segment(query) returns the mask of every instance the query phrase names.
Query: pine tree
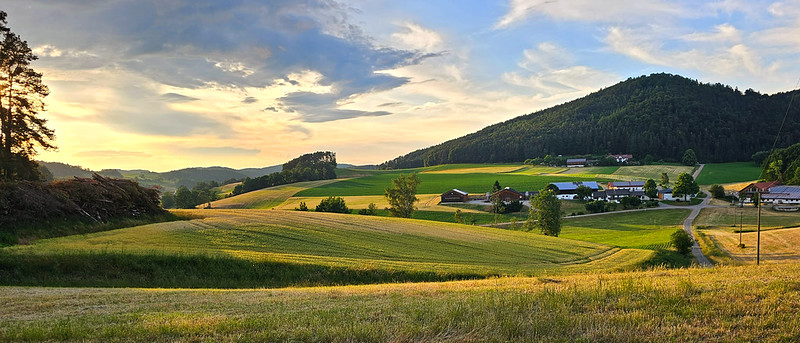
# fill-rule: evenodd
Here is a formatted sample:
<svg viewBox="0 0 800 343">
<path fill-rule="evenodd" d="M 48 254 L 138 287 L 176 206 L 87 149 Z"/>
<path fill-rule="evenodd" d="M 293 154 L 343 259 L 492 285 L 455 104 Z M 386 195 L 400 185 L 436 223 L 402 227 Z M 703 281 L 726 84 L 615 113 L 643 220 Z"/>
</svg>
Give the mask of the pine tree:
<svg viewBox="0 0 800 343">
<path fill-rule="evenodd" d="M 42 74 L 34 71 L 29 64 L 37 59 L 28 44 L 6 26 L 6 13 L 0 10 L 0 178 L 5 180 L 26 179 L 39 180 L 38 165 L 30 158 L 35 155 L 37 146 L 46 149 L 54 149 L 52 142 L 55 138 L 54 131 L 46 127 L 47 120 L 38 115 L 45 110 L 44 98 L 50 93 L 47 86 L 42 83 Z"/>
</svg>

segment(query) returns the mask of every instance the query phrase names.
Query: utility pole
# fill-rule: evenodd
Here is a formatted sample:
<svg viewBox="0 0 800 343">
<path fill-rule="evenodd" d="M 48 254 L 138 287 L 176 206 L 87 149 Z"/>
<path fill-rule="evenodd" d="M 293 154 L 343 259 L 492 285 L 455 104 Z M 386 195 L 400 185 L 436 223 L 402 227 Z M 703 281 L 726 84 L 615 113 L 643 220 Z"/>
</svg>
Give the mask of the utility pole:
<svg viewBox="0 0 800 343">
<path fill-rule="evenodd" d="M 740 216 L 739 220 L 740 224 L 739 237 L 739 247 L 742 247 L 742 239 L 743 221 L 743 211 L 740 211 Z"/>
<path fill-rule="evenodd" d="M 761 215 L 761 194 L 760 189 L 757 194 L 758 198 L 756 203 L 758 207 L 757 226 L 757 265 L 761 264 L 760 263 L 760 237 Z"/>
</svg>

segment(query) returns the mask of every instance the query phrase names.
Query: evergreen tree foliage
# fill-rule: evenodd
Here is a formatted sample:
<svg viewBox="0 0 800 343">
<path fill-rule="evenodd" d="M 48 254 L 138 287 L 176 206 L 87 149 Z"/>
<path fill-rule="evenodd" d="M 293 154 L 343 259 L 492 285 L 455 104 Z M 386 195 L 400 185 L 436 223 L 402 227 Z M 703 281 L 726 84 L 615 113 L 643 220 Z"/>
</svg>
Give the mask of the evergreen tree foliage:
<svg viewBox="0 0 800 343">
<path fill-rule="evenodd" d="M 528 229 L 537 228 L 545 235 L 550 236 L 558 236 L 561 230 L 561 204 L 553 191 L 545 188 L 531 201 L 531 208 L 529 213 L 529 217 L 525 225 Z"/>
<path fill-rule="evenodd" d="M 679 76 L 667 74 L 654 74 L 630 79 L 570 102 L 493 125 L 471 134 L 396 158 L 379 165 L 384 169 L 408 168 L 449 163 L 483 163 L 518 162 L 540 157 L 564 155 L 605 154 L 611 151 L 628 153 L 638 156 L 652 155 L 655 160 L 679 162 L 688 147 L 707 162 L 749 161 L 753 153 L 771 148 L 773 142 L 776 123 L 780 123 L 791 97 L 800 92 L 796 91 L 766 95 L 750 90 L 743 93 L 723 84 L 706 84 Z M 800 141 L 800 121 L 787 121 L 778 145 L 783 146 Z M 800 115 L 800 107 L 790 108 L 790 115 L 796 118 Z"/>
<path fill-rule="evenodd" d="M 331 152 L 317 152 L 302 155 L 284 164 L 281 172 L 274 173 L 254 178 L 245 178 L 241 184 L 236 186 L 233 191 L 233 195 L 237 195 L 256 190 L 286 184 L 304 181 L 309 181 L 329 179 L 335 179 L 336 160 L 335 153 Z"/>
<path fill-rule="evenodd" d="M 30 66 L 32 62 L 38 59 L 33 53 L 28 44 L 6 26 L 6 12 L 0 11 L 0 180 L 26 180 L 37 181 L 41 178 L 37 163 L 31 159 L 36 153 L 37 146 L 46 149 L 55 149 L 52 142 L 55 138 L 54 131 L 46 126 L 47 120 L 40 116 L 40 112 L 45 111 L 44 99 L 49 93 L 47 86 L 42 83 L 42 74 L 35 71 Z"/>
<path fill-rule="evenodd" d="M 360 209 L 358 212 L 359 215 L 369 215 L 374 216 L 378 215 L 378 211 L 377 206 L 375 203 L 369 203 L 367 208 L 363 209 Z"/>
<path fill-rule="evenodd" d="M 660 183 L 661 186 L 666 188 L 670 186 L 670 182 L 668 174 L 665 172 L 661 174 Z"/>
<path fill-rule="evenodd" d="M 392 188 L 385 188 L 385 196 L 390 205 L 389 210 L 390 214 L 395 217 L 406 218 L 411 218 L 412 213 L 416 208 L 414 203 L 419 200 L 416 196 L 416 192 L 417 186 L 421 183 L 415 172 L 408 175 L 402 174 L 397 178 L 392 181 Z"/>
<path fill-rule="evenodd" d="M 658 191 L 656 183 L 653 179 L 649 179 L 645 182 L 644 189 L 645 195 L 652 199 L 656 198 L 658 195 Z"/>
<path fill-rule="evenodd" d="M 581 185 L 576 188 L 575 192 L 578 199 L 579 200 L 583 200 L 587 198 L 592 196 L 592 190 L 591 188 L 584 185 Z"/>
<path fill-rule="evenodd" d="M 788 185 L 800 185 L 800 143 L 796 143 L 786 148 L 776 149 L 764 161 L 762 165 L 762 175 L 766 180 L 771 181 L 776 180 Z"/>
<path fill-rule="evenodd" d="M 697 158 L 695 153 L 693 149 L 687 149 L 684 153 L 683 157 L 682 158 L 682 164 L 686 165 L 687 166 L 693 166 L 698 163 L 697 162 Z"/>
</svg>

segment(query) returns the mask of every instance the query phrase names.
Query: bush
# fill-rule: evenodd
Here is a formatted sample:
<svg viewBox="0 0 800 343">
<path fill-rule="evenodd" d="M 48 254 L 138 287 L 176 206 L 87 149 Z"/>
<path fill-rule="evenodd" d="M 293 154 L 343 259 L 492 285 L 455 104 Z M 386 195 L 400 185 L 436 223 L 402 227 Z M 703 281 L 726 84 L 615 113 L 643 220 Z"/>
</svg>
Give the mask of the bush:
<svg viewBox="0 0 800 343">
<path fill-rule="evenodd" d="M 331 196 L 326 199 L 321 200 L 320 204 L 314 209 L 318 212 L 346 213 L 350 213 L 349 207 L 347 207 L 343 198 Z"/>
<path fill-rule="evenodd" d="M 308 208 L 305 202 L 300 202 L 299 206 L 293 210 L 297 211 L 308 211 Z"/>
<path fill-rule="evenodd" d="M 370 203 L 366 209 L 360 209 L 358 212 L 359 215 L 370 215 L 374 216 L 378 214 L 377 209 L 377 207 L 375 203 Z"/>
<path fill-rule="evenodd" d="M 725 197 L 725 193 L 724 189 L 721 185 L 717 184 L 716 184 L 709 186 L 709 190 L 713 198 L 720 199 L 726 198 Z"/>
<path fill-rule="evenodd" d="M 677 229 L 671 236 L 671 245 L 675 247 L 679 253 L 686 255 L 690 254 L 692 249 L 693 242 L 691 238 L 685 230 L 681 229 Z"/>
<path fill-rule="evenodd" d="M 608 210 L 607 205 L 607 201 L 603 200 L 595 200 L 587 203 L 583 206 L 591 213 L 596 213 L 605 212 Z"/>
<path fill-rule="evenodd" d="M 646 207 L 650 208 L 654 207 L 658 207 L 659 205 L 659 201 L 654 199 L 653 199 L 645 201 L 645 203 Z"/>
<path fill-rule="evenodd" d="M 621 197 L 620 202 L 624 209 L 638 208 L 641 204 L 642 202 L 640 198 L 631 196 Z"/>
</svg>

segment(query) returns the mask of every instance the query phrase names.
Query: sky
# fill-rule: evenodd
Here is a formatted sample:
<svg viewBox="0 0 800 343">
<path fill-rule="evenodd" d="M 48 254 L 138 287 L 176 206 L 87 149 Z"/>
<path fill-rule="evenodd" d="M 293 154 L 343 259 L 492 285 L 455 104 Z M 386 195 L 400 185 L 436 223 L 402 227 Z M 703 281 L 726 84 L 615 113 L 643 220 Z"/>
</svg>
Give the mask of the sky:
<svg viewBox="0 0 800 343">
<path fill-rule="evenodd" d="M 39 58 L 33 65 L 50 89 L 45 116 L 56 133 L 57 151 L 39 151 L 38 160 L 63 162 L 97 170 L 109 168 L 164 171 L 197 166 L 258 167 L 280 164 L 309 151 L 335 151 L 339 163 L 374 164 L 467 134 L 496 123 L 573 100 L 631 77 L 664 72 L 769 94 L 797 89 L 800 78 L 800 1 L 525 0 L 492 1 L 268 0 L 4 0 L 0 9 L 8 13 L 8 26 L 26 41 Z"/>
</svg>

